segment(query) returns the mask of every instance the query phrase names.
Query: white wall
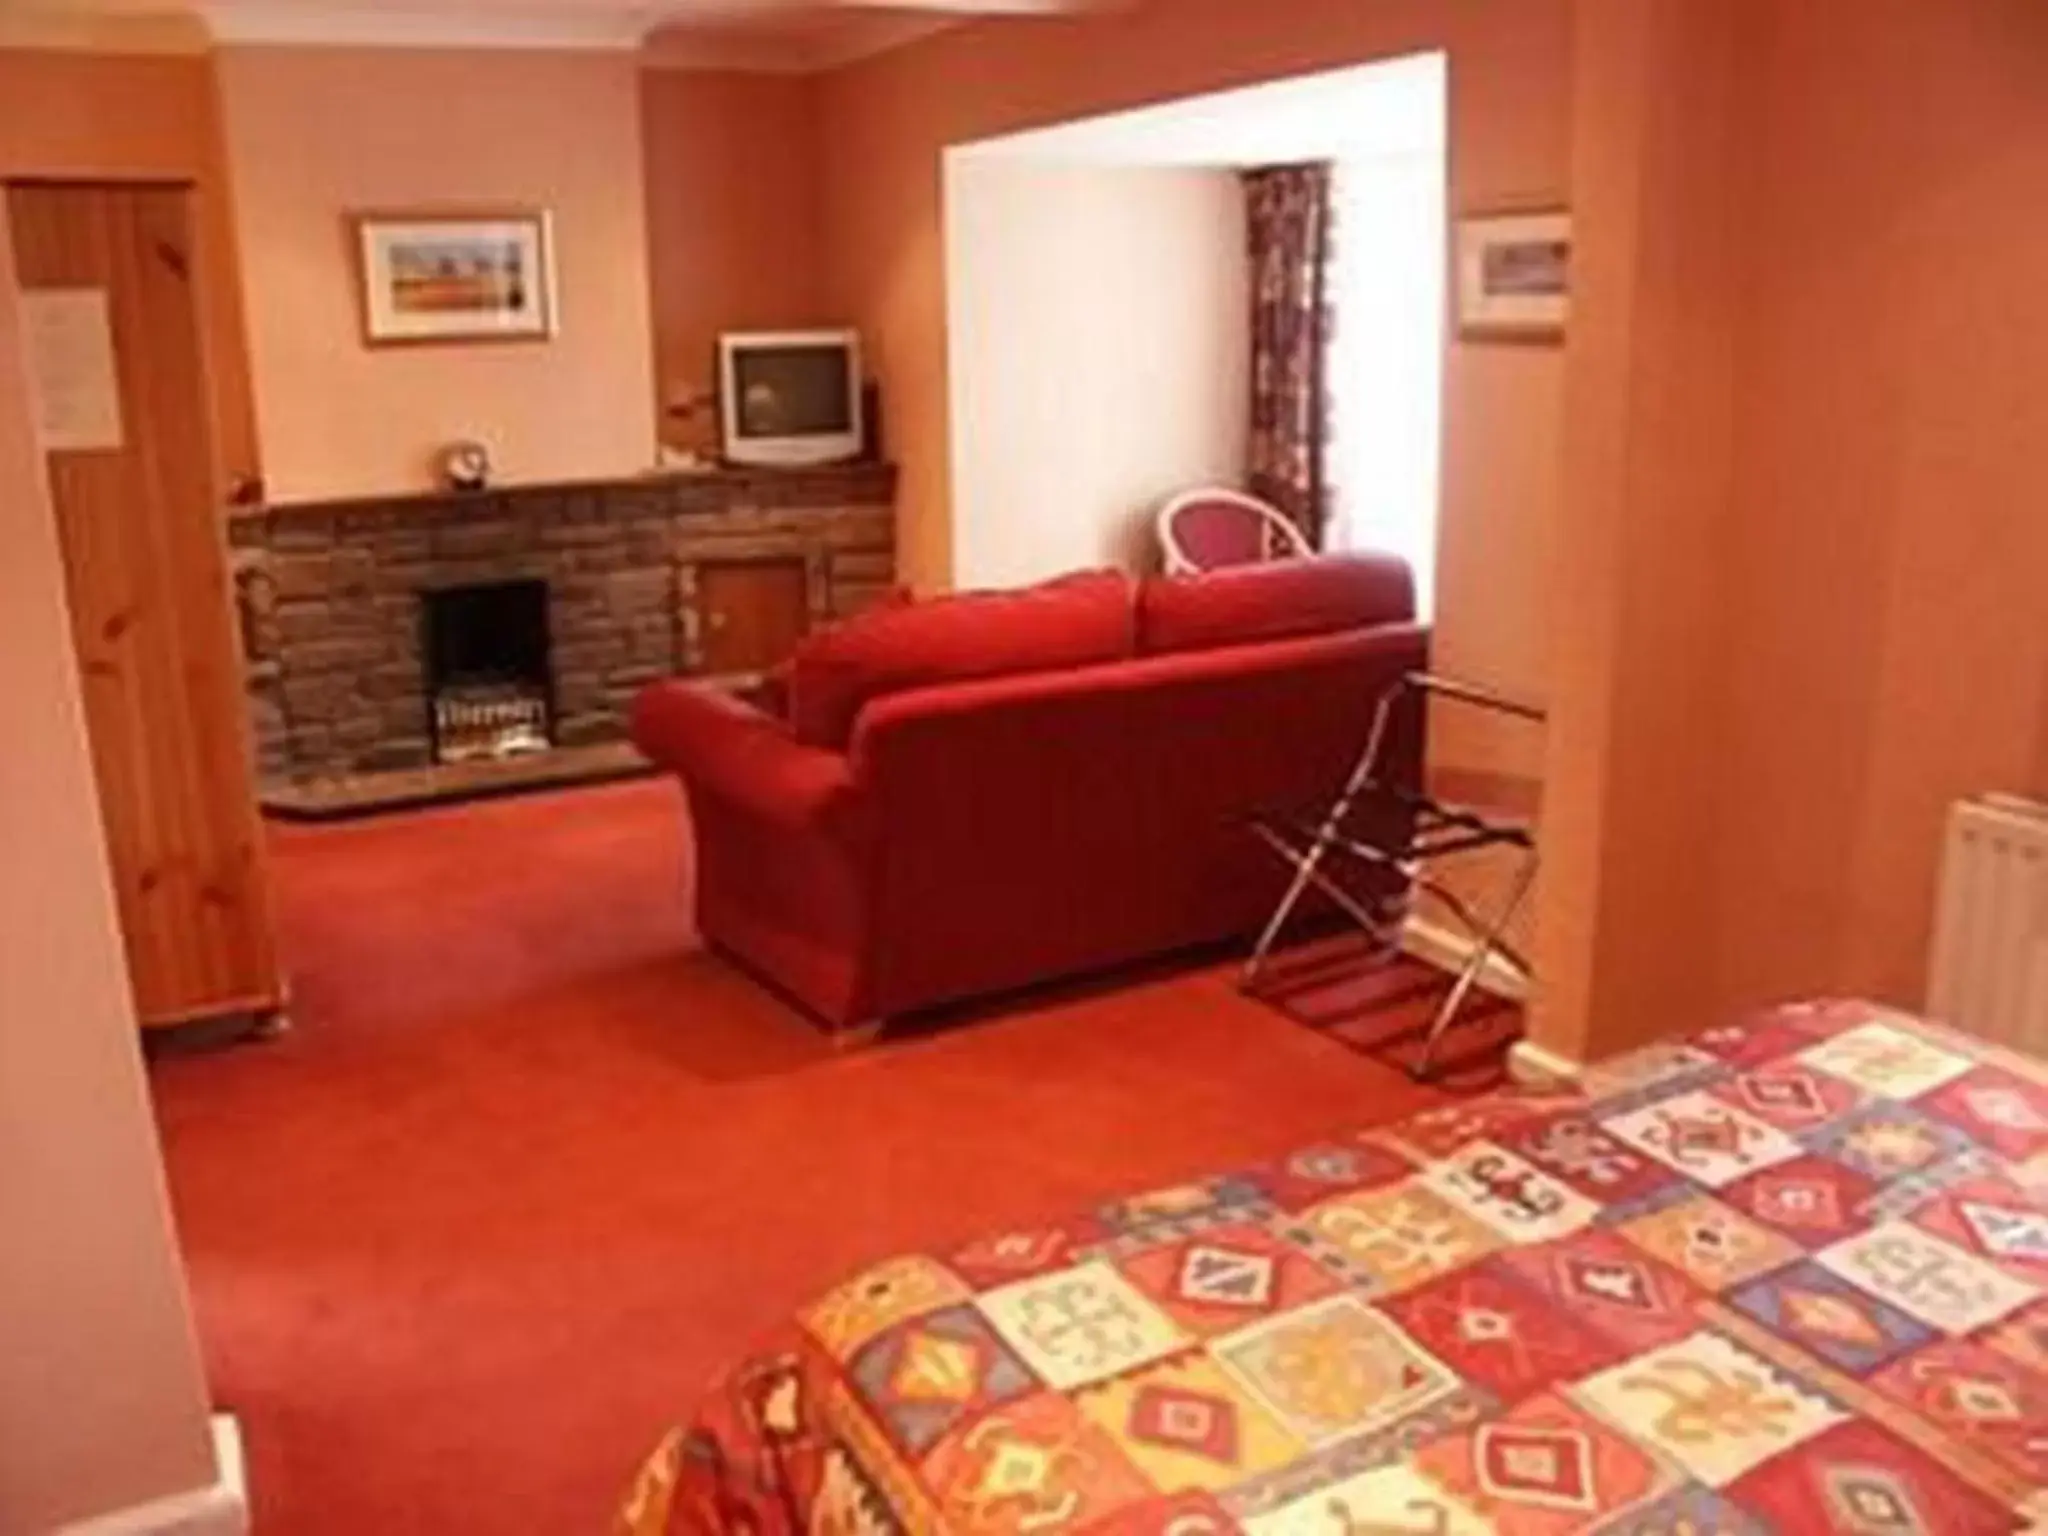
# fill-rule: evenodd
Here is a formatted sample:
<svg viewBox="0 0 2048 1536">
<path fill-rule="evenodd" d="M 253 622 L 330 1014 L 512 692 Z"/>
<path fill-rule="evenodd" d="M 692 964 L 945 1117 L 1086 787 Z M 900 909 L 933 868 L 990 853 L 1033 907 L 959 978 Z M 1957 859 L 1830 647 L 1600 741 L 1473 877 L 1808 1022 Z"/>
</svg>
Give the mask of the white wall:
<svg viewBox="0 0 2048 1536">
<path fill-rule="evenodd" d="M 1035 164 L 1023 159 L 953 152 L 946 159 L 946 206 L 956 581 L 962 587 L 1016 586 L 1086 566 L 1148 567 L 1155 559 L 1150 519 L 1159 502 L 1178 489 L 1209 482 L 1239 483 L 1244 468 L 1248 407 L 1249 302 L 1242 189 L 1235 171 Z"/>
<path fill-rule="evenodd" d="M 83 1517 L 192 1492 L 215 1483 L 201 1372 L 173 1241 L 108 875 L 69 635 L 55 529 L 27 402 L 18 299 L 3 206 L 0 210 L 0 693 L 9 703 L 9 739 L 0 759 L 0 1222 L 0 1536 L 31 1536 Z"/>
</svg>

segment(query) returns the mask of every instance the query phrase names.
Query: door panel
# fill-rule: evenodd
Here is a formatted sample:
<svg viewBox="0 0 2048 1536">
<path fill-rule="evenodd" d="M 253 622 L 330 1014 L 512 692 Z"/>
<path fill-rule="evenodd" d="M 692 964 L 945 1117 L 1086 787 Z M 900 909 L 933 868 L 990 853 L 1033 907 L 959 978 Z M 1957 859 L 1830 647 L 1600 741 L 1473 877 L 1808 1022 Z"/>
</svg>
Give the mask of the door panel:
<svg viewBox="0 0 2048 1536">
<path fill-rule="evenodd" d="M 809 630 L 808 591 L 805 562 L 798 558 L 706 562 L 696 567 L 700 669 L 714 675 L 763 672 L 783 661 Z"/>
<path fill-rule="evenodd" d="M 111 322 L 123 432 L 119 448 L 50 451 L 48 461 L 91 744 L 116 892 L 139 1014 L 150 1025 L 276 1006 L 280 991 L 221 516 L 217 503 L 207 376 L 197 315 L 189 192 L 173 187 L 17 185 L 9 189 L 9 208 L 22 290 L 85 289 L 104 293 Z"/>
</svg>

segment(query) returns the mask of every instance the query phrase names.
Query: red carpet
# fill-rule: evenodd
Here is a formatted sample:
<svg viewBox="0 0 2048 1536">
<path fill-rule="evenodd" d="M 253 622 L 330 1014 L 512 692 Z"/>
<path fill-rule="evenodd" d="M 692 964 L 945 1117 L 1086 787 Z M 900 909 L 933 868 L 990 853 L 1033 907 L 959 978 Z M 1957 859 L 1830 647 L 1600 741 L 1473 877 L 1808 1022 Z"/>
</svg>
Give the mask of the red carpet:
<svg viewBox="0 0 2048 1536">
<path fill-rule="evenodd" d="M 665 783 L 636 784 L 277 834 L 277 880 L 296 995 L 293 1031 L 278 1041 L 159 1061 L 153 1069 L 175 1200 L 217 1400 L 242 1415 L 259 1530 L 271 1536 L 598 1532 L 647 1442 L 752 1335 L 851 1269 L 891 1252 L 1065 1213 L 1103 1196 L 1241 1163 L 1332 1132 L 1405 1113 L 1436 1096 L 1337 1038 L 1397 1035 L 1427 1005 L 1413 974 L 1290 992 L 1312 1029 L 1238 996 L 1220 967 L 1014 1005 L 842 1057 L 757 986 L 690 947 L 677 793 Z M 1483 1032 L 1468 1083 L 1490 1079 L 1495 1064 Z"/>
</svg>

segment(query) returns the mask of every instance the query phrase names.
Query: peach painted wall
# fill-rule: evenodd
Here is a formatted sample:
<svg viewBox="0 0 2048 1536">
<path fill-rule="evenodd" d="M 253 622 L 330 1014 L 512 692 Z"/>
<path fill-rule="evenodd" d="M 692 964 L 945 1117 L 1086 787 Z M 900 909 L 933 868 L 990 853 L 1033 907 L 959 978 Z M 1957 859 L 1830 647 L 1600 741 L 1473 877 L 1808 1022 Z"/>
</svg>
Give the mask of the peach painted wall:
<svg viewBox="0 0 2048 1536">
<path fill-rule="evenodd" d="M 713 386 L 717 335 L 732 329 L 785 329 L 831 323 L 821 228 L 823 214 L 817 119 L 818 84 L 811 77 L 647 68 L 640 75 L 646 173 L 646 203 L 658 408 L 702 394 Z M 665 418 L 662 440 L 700 450 L 717 446 L 716 412 L 706 409 L 686 419 Z"/>
<path fill-rule="evenodd" d="M 1542 937 L 1547 987 L 1535 1034 L 1566 1056 L 1589 1057 L 1785 996 L 1856 992 L 1912 1008 L 1922 1003 L 1942 822 L 1950 800 L 1987 787 L 2045 790 L 2041 745 L 2048 732 L 2048 520 L 2041 516 L 2040 442 L 2048 441 L 2048 299 L 2032 276 L 2048 268 L 2048 98 L 2039 90 L 2048 16 L 2033 0 L 1812 0 L 1578 0 L 1574 185 L 1579 223 L 1558 599 L 1579 621 L 1559 628 Z"/>
<path fill-rule="evenodd" d="M 205 281 L 201 290 L 208 337 L 223 490 L 260 472 L 225 154 L 212 62 L 207 57 L 0 48 L 0 177 L 184 179 L 194 183 Z"/>
<path fill-rule="evenodd" d="M 1157 568 L 1153 515 L 1162 498 L 1189 485 L 1238 483 L 1244 475 L 1249 387 L 1249 280 L 1242 181 L 1234 170 L 1050 165 L 1006 155 L 955 157 L 947 172 L 953 406 L 955 577 L 965 587 L 1018 587 L 1082 567 Z"/>
<path fill-rule="evenodd" d="M 632 474 L 651 463 L 654 440 L 649 288 L 637 62 L 630 54 L 232 47 L 218 55 L 244 269 L 258 420 L 271 494 L 280 501 L 415 489 L 429 481 L 433 452 L 452 439 L 476 437 L 489 445 L 504 482 Z M 540 206 L 553 212 L 560 313 L 560 334 L 545 342 L 367 348 L 361 337 L 352 210 Z"/>
<path fill-rule="evenodd" d="M 54 523 L 28 407 L 11 247 L 0 208 L 0 690 L 8 700 L 12 737 L 0 765 L 0 1039 L 0 1207 L 8 1227 L 0 1267 L 0 1536 L 32 1536 L 78 1519 L 210 1486 L 215 1479 L 200 1365 L 174 1242 L 112 898 L 69 636 Z"/>
<path fill-rule="evenodd" d="M 1450 54 L 1452 208 L 1516 201 L 1563 201 L 1568 177 L 1570 29 L 1568 0 L 1262 0 L 1156 0 L 1096 17 L 969 25 L 837 72 L 823 86 L 826 228 L 839 305 L 861 324 L 883 392 L 893 454 L 902 462 L 902 548 L 907 574 L 921 588 L 945 587 L 952 579 L 948 399 L 939 156 L 945 146 L 1020 128 L 1273 78 L 1435 48 Z M 1547 636 L 1548 527 L 1554 516 L 1564 360 L 1556 349 L 1453 345 L 1448 363 L 1441 589 L 1442 651 L 1448 663 L 1540 693 Z"/>
<path fill-rule="evenodd" d="M 2030 0 L 1808 0 L 1798 6 L 1751 4 L 1747 251 L 1728 668 L 1722 992 L 1733 1001 L 1837 987 L 1912 1005 L 1922 1001 L 1942 819 L 1952 798 L 1991 787 L 2048 793 L 2048 473 L 2048 289 L 2048 8 Z"/>
<path fill-rule="evenodd" d="M 1717 893 L 1708 872 L 1718 842 L 1714 813 L 1722 785 L 1710 711 L 1726 660 L 1724 571 L 1733 419 L 1734 181 L 1736 10 L 1724 0 L 1579 0 L 1575 23 L 1574 312 L 1569 342 L 1564 487 L 1554 580 L 1559 615 L 1551 657 L 1551 714 L 1544 770 L 1544 856 L 1538 930 L 1541 997 L 1531 1033 L 1567 1059 L 1595 1059 L 1649 1038 L 1710 1023 Z"/>
</svg>

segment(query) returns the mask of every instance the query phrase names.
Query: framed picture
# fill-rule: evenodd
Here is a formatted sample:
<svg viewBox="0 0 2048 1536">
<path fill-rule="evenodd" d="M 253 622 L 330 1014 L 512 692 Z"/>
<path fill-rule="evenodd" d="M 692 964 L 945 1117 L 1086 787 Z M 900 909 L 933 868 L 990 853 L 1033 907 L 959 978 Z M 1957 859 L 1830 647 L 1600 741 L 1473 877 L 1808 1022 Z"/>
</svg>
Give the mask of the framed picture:
<svg viewBox="0 0 2048 1536">
<path fill-rule="evenodd" d="M 365 341 L 373 345 L 545 339 L 556 332 L 556 310 L 550 218 L 543 210 L 509 210 L 458 214 L 359 214 L 353 219 L 359 249 Z"/>
<path fill-rule="evenodd" d="M 1464 338 L 1547 341 L 1562 338 L 1569 317 L 1572 230 L 1570 213 L 1561 210 L 1475 214 L 1460 219 L 1457 226 L 1455 287 L 1458 331 Z"/>
</svg>

